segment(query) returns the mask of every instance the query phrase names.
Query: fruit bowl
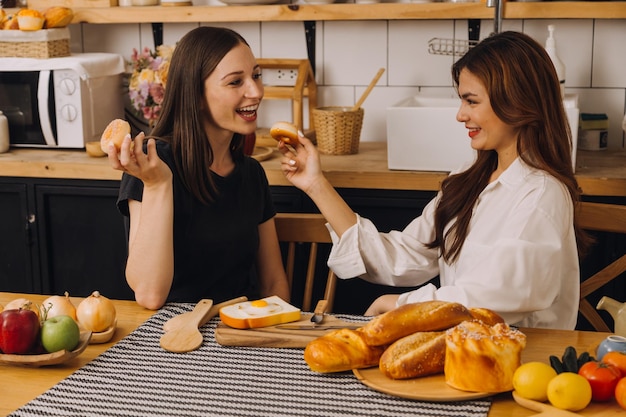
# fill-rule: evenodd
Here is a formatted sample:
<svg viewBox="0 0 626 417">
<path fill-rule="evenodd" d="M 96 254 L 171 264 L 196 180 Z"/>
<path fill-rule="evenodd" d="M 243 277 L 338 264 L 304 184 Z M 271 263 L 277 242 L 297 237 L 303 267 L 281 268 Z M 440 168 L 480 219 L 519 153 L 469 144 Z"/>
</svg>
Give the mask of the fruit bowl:
<svg viewBox="0 0 626 417">
<path fill-rule="evenodd" d="M 0 354 L 0 363 L 36 367 L 59 364 L 70 360 L 82 353 L 88 345 L 92 335 L 92 332 L 88 331 L 81 331 L 79 342 L 75 349 L 71 351 L 63 350 L 51 353 L 41 354 Z"/>
<path fill-rule="evenodd" d="M 116 329 L 117 323 L 116 319 L 111 327 L 102 332 L 92 332 L 92 336 L 89 342 L 91 344 L 101 344 L 110 341 L 114 334 Z"/>
</svg>

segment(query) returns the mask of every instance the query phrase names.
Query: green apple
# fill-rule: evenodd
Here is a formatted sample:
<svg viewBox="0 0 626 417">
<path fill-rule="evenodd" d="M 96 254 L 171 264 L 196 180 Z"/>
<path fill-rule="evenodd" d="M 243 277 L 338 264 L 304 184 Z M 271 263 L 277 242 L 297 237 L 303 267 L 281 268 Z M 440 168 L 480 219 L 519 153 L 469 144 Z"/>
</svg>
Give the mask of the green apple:
<svg viewBox="0 0 626 417">
<path fill-rule="evenodd" d="M 77 323 L 72 317 L 65 315 L 60 315 L 48 319 L 43 322 L 40 335 L 42 344 L 45 350 L 50 353 L 62 350 L 72 351 L 78 345 L 80 337 L 80 330 Z"/>
</svg>

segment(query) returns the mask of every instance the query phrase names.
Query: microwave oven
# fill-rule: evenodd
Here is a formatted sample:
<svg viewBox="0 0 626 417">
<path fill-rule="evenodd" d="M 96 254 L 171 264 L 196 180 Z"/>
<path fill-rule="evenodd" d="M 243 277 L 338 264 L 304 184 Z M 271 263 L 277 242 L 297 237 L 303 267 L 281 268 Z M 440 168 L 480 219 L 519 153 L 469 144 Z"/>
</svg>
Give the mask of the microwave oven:
<svg viewBox="0 0 626 417">
<path fill-rule="evenodd" d="M 95 54 L 78 54 L 67 57 L 44 59 L 18 58 L 3 58 L 0 62 L 0 109 L 8 119 L 10 143 L 13 147 L 85 148 L 85 142 L 99 140 L 102 133 L 110 121 L 124 116 L 123 82 L 122 75 L 125 69 L 123 58 L 115 54 L 93 53 Z"/>
</svg>

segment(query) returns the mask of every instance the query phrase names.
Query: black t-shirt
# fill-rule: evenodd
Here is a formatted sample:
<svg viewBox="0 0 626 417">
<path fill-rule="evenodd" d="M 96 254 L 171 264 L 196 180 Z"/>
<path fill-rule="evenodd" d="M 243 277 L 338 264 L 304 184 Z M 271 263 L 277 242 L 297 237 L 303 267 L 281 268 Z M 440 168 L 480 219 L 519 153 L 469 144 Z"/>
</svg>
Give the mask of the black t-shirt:
<svg viewBox="0 0 626 417">
<path fill-rule="evenodd" d="M 169 166 L 173 173 L 174 213 L 174 279 L 167 301 L 180 302 L 196 302 L 202 298 L 210 298 L 216 303 L 243 295 L 251 299 L 259 298 L 258 278 L 255 267 L 259 243 L 258 225 L 273 217 L 275 213 L 268 182 L 262 166 L 254 159 L 247 157 L 237 163 L 232 173 L 225 177 L 213 173 L 213 178 L 220 193 L 214 203 L 206 205 L 197 200 L 182 184 L 176 169 L 170 144 L 157 140 L 157 151 L 160 157 Z M 128 199 L 142 201 L 143 181 L 124 173 L 121 182 L 117 207 L 124 216 L 129 216 Z"/>
</svg>

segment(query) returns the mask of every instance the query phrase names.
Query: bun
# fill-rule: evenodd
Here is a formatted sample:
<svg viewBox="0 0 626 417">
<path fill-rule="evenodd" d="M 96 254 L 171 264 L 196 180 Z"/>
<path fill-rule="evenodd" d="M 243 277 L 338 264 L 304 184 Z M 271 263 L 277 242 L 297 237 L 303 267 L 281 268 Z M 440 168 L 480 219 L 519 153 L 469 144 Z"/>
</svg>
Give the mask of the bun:
<svg viewBox="0 0 626 417">
<path fill-rule="evenodd" d="M 389 378 L 396 379 L 407 379 L 440 373 L 444 371 L 444 366 L 446 347 L 445 332 L 418 332 L 400 339 L 387 348 L 380 359 L 379 366 L 380 371 Z"/>
<path fill-rule="evenodd" d="M 377 365 L 384 351 L 385 347 L 379 346 L 371 346 L 366 343 L 364 335 L 359 329 L 355 330 L 347 329 L 338 329 L 330 332 L 308 343 L 304 352 L 304 359 L 312 371 L 324 373 L 340 372 L 354 369 L 371 367 Z"/>
<path fill-rule="evenodd" d="M 274 139 L 278 141 L 282 141 L 292 146 L 296 146 L 299 142 L 298 137 L 298 128 L 291 123 L 287 122 L 277 122 L 272 126 L 270 130 L 270 134 Z"/>
<path fill-rule="evenodd" d="M 454 388 L 466 391 L 495 393 L 509 391 L 513 389 L 512 381 L 514 372 L 521 364 L 521 353 L 526 344 L 526 336 L 517 330 L 510 328 L 507 324 L 501 323 L 491 326 L 477 320 L 472 320 L 460 324 L 446 331 L 446 350 L 444 370 L 446 384 Z"/>
<path fill-rule="evenodd" d="M 220 309 L 219 314 L 222 322 L 231 327 L 241 329 L 265 327 L 300 320 L 301 316 L 301 310 L 284 301 L 279 296 L 272 296 L 258 300 L 242 302 L 226 306 Z"/>
<path fill-rule="evenodd" d="M 418 303 L 406 304 L 375 317 L 362 328 L 368 344 L 375 346 L 388 345 L 401 338 L 417 332 L 426 332 L 446 330 L 466 320 L 472 320 L 473 318 L 469 310 L 459 303 L 440 301 L 427 301 Z"/>
<path fill-rule="evenodd" d="M 22 9 L 17 12 L 16 16 L 19 29 L 23 31 L 34 31 L 42 29 L 44 24 L 44 17 L 39 11 L 31 9 Z"/>
<path fill-rule="evenodd" d="M 125 137 L 130 134 L 131 131 L 130 124 L 126 121 L 122 119 L 115 119 L 111 121 L 102 134 L 100 143 L 102 151 L 108 154 L 109 146 L 112 142 L 118 152 Z"/>
<path fill-rule="evenodd" d="M 60 6 L 53 6 L 44 11 L 43 15 L 45 19 L 44 27 L 49 29 L 52 28 L 62 28 L 68 26 L 71 22 L 73 18 L 73 13 L 72 9 L 66 7 Z"/>
</svg>

